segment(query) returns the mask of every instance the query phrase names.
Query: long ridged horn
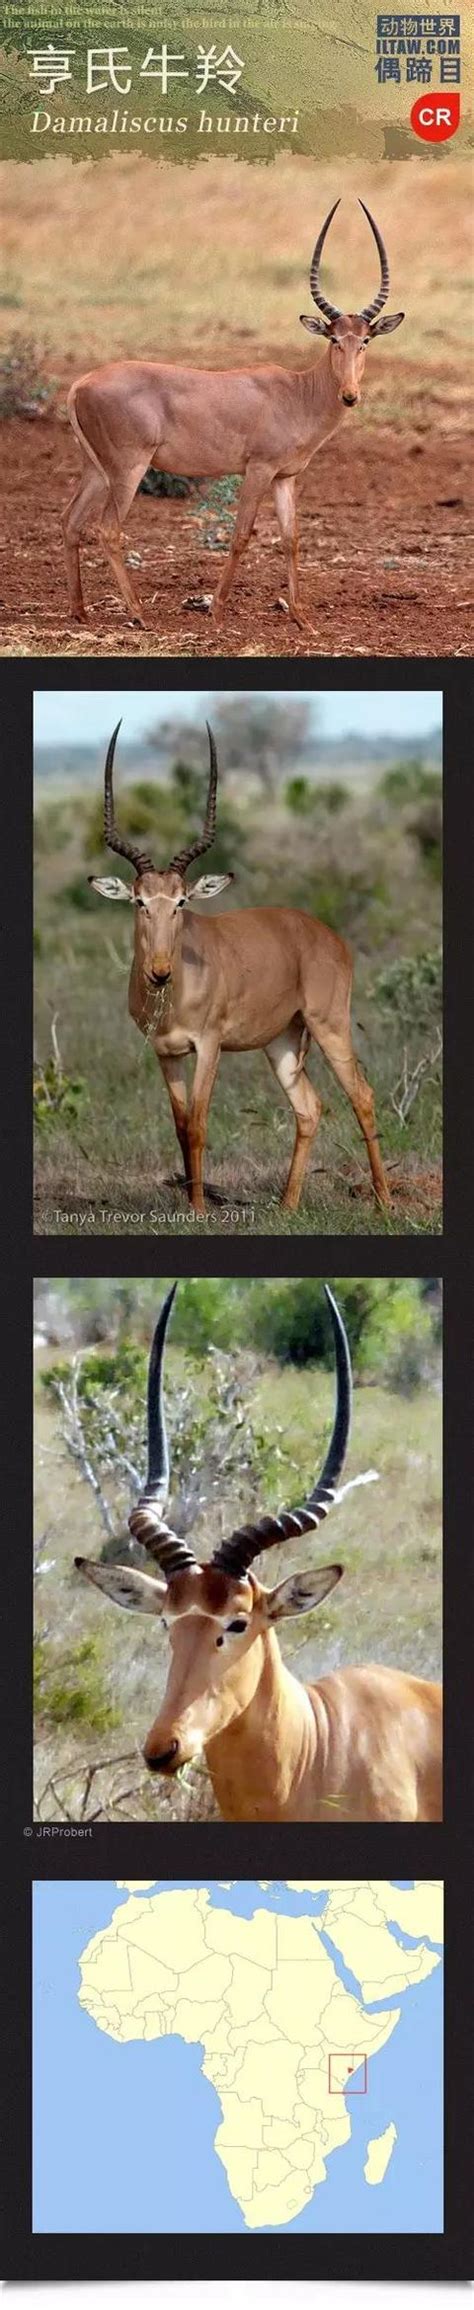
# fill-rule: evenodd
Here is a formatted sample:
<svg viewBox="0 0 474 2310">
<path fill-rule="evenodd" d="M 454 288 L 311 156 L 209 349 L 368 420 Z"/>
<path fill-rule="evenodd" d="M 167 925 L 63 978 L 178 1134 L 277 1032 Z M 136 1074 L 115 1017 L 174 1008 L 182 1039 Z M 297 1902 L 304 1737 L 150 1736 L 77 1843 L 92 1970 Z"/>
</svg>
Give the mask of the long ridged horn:
<svg viewBox="0 0 474 2310">
<path fill-rule="evenodd" d="M 211 847 L 215 837 L 216 817 L 216 800 L 218 776 L 218 767 L 216 745 L 210 725 L 206 722 L 209 740 L 210 754 L 210 764 L 208 793 L 205 820 L 202 835 L 170 861 L 169 871 L 175 870 L 184 875 L 192 861 Z"/>
<path fill-rule="evenodd" d="M 325 1286 L 335 1341 L 337 1383 L 335 1416 L 332 1435 L 322 1470 L 309 1497 L 300 1508 L 285 1509 L 278 1515 L 265 1517 L 255 1524 L 249 1524 L 233 1532 L 214 1554 L 212 1562 L 221 1569 L 238 1577 L 245 1574 L 253 1560 L 263 1551 L 278 1543 L 317 1528 L 332 1506 L 346 1453 L 350 1430 L 352 1394 L 351 1361 L 347 1336 L 340 1312 L 329 1288 Z"/>
<path fill-rule="evenodd" d="M 163 1519 L 169 1492 L 170 1468 L 163 1395 L 163 1359 L 167 1328 L 177 1288 L 175 1283 L 164 1301 L 155 1329 L 149 1361 L 147 1398 L 148 1462 L 145 1488 L 129 1518 L 129 1528 L 133 1538 L 142 1544 L 160 1567 L 167 1580 L 177 1572 L 194 1565 L 196 1560 L 186 1543 L 171 1531 Z"/>
<path fill-rule="evenodd" d="M 385 245 L 380 230 L 365 203 L 359 199 L 359 204 L 366 216 L 375 239 L 380 261 L 381 275 L 381 283 L 379 291 L 372 303 L 361 311 L 359 318 L 368 322 L 373 321 L 386 302 L 388 297 L 390 284 L 389 265 Z"/>
<path fill-rule="evenodd" d="M 129 841 L 122 839 L 118 832 L 115 820 L 113 786 L 113 767 L 116 743 L 121 725 L 120 719 L 110 740 L 106 758 L 104 778 L 104 828 L 105 840 L 108 847 L 131 862 L 139 874 L 148 869 L 154 870 L 154 861 Z"/>
<path fill-rule="evenodd" d="M 319 288 L 319 267 L 323 247 L 330 224 L 340 202 L 340 197 L 334 203 L 322 227 L 315 246 L 310 271 L 310 287 L 315 304 L 327 319 L 337 321 L 341 316 L 340 310 L 331 304 L 324 296 Z"/>
</svg>

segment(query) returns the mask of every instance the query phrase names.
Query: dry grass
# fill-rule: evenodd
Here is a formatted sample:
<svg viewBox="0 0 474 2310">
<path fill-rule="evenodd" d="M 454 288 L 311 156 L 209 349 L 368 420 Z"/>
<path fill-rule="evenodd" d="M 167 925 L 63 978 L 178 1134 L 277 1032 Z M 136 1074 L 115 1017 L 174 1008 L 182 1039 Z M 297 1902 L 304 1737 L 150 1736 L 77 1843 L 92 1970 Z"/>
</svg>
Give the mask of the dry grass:
<svg viewBox="0 0 474 2310">
<path fill-rule="evenodd" d="M 55 382 L 51 414 L 33 424 L 19 417 L 3 428 L 5 656 L 181 658 L 263 657 L 469 655 L 472 642 L 466 570 L 469 488 L 470 164 L 448 152 L 435 166 L 420 158 L 387 163 L 320 162 L 282 153 L 268 168 L 220 157 L 181 167 L 131 155 L 77 165 L 60 155 L 35 166 L 3 162 L 0 174 L 0 228 L 4 253 L 0 343 L 9 355 L 14 338 L 35 344 L 38 381 Z M 225 366 L 276 360 L 301 369 L 320 359 L 298 319 L 310 301 L 308 270 L 316 229 L 339 191 L 343 199 L 325 255 L 324 287 L 337 303 L 364 303 L 377 284 L 377 259 L 356 196 L 366 199 L 386 233 L 391 262 L 393 310 L 405 308 L 405 324 L 395 336 L 371 347 L 361 408 L 336 447 L 322 448 L 305 481 L 302 573 L 315 639 L 280 616 L 281 558 L 269 505 L 264 507 L 222 630 L 189 608 L 189 590 L 213 591 L 217 566 L 204 549 L 195 510 L 152 506 L 139 496 L 131 513 L 131 540 L 139 554 L 146 631 L 127 625 L 97 537 L 88 538 L 82 554 L 91 626 L 82 634 L 68 619 L 60 538 L 60 517 L 79 475 L 77 448 L 65 419 L 65 394 L 75 375 L 104 360 L 129 356 Z"/>
<path fill-rule="evenodd" d="M 379 397 L 393 422 L 399 407 L 397 380 L 400 362 L 417 364 L 433 372 L 447 364 L 453 420 L 463 416 L 469 348 L 470 222 L 471 175 L 467 160 L 430 167 L 422 159 L 382 164 L 325 163 L 284 155 L 260 170 L 230 159 L 210 159 L 190 170 L 126 155 L 99 166 L 88 159 L 77 166 L 65 157 L 43 160 L 40 167 L 4 162 L 0 174 L 0 215 L 4 268 L 0 323 L 0 344 L 8 342 L 14 330 L 33 335 L 62 379 L 76 364 L 126 354 L 229 363 L 234 347 L 240 360 L 272 352 L 289 361 L 312 359 L 297 318 L 308 297 L 308 266 L 316 227 L 340 189 L 344 204 L 332 230 L 324 286 L 340 303 L 363 303 L 376 280 L 376 259 L 356 199 L 361 193 L 383 224 L 390 252 L 394 305 L 407 307 L 404 331 L 371 356 L 371 404 Z"/>
</svg>

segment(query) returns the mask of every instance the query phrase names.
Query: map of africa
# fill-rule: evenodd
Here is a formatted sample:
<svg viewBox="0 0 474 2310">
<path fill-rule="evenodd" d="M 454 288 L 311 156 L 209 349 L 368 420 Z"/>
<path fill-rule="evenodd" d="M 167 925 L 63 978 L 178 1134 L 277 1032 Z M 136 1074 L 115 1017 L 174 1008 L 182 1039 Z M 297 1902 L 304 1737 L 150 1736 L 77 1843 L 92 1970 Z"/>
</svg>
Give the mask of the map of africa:
<svg viewBox="0 0 474 2310">
<path fill-rule="evenodd" d="M 443 1887 L 438 1881 L 344 1881 L 40 1883 L 34 1889 L 35 2077 L 34 2116 L 34 2229 L 43 2232 L 264 2232 L 439 2231 L 442 2227 L 442 1993 Z"/>
</svg>

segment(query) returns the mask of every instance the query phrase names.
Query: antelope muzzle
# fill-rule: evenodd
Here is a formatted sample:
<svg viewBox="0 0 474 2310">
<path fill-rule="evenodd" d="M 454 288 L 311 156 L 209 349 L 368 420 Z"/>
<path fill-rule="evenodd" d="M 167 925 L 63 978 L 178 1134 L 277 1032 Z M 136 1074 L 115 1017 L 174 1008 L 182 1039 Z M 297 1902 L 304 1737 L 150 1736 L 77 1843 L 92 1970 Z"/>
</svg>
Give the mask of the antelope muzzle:
<svg viewBox="0 0 474 2310">
<path fill-rule="evenodd" d="M 152 985 L 158 988 L 164 987 L 169 981 L 171 977 L 171 968 L 154 962 L 148 975 Z"/>
<path fill-rule="evenodd" d="M 146 1742 L 143 1751 L 144 1760 L 152 1773 L 160 1773 L 167 1777 L 172 1777 L 179 1769 L 184 1760 L 182 1754 L 179 1740 L 175 1738 L 157 1752 L 150 1749 L 149 1742 Z"/>
</svg>

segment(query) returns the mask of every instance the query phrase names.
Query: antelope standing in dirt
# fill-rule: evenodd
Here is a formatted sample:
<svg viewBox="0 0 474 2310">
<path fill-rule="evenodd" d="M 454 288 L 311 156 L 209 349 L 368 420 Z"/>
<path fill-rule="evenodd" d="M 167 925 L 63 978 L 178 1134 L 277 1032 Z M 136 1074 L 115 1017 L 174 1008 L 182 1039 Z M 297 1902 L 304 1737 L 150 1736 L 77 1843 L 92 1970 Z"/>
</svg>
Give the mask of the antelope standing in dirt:
<svg viewBox="0 0 474 2310">
<path fill-rule="evenodd" d="M 162 1392 L 163 1348 L 175 1287 L 164 1302 L 154 1336 L 148 1380 L 148 1469 L 145 1489 L 128 1521 L 132 1537 L 144 1546 L 163 1578 L 126 1567 L 75 1559 L 77 1568 L 119 1606 L 159 1617 L 168 1631 L 173 1657 L 164 1700 L 146 1740 L 143 1754 L 151 1770 L 169 1777 L 203 1751 L 216 1799 L 226 1821 L 307 1821 L 432 1820 L 441 1818 L 441 1694 L 437 1685 L 383 1666 L 353 1667 L 327 1674 L 312 1686 L 303 1686 L 283 1664 L 275 1629 L 284 1618 L 312 1611 L 339 1582 L 344 1568 L 339 1564 L 293 1574 L 268 1591 L 249 1568 L 257 1557 L 272 1546 L 314 1530 L 351 1485 L 338 1489 L 350 1432 L 351 1370 L 348 1340 L 336 1302 L 326 1288 L 335 1342 L 337 1386 L 334 1428 L 322 1471 L 304 1505 L 236 1529 L 214 1552 L 208 1565 L 199 1563 L 188 1545 L 165 1524 L 170 1475 Z M 352 1481 L 370 1482 L 373 1471 Z"/>
<path fill-rule="evenodd" d="M 113 760 L 120 722 L 110 741 L 105 766 L 104 828 L 106 845 L 133 863 L 136 877 L 131 885 L 115 877 L 89 877 L 92 887 L 105 898 L 134 904 L 134 954 L 129 985 L 129 1010 L 141 1032 L 152 1043 L 166 1083 L 183 1158 L 189 1199 L 196 1214 L 204 1217 L 203 1164 L 209 1106 L 222 1053 L 263 1049 L 297 1117 L 295 1146 L 283 1200 L 286 1209 L 296 1210 L 323 1103 L 305 1071 L 305 1059 L 313 1036 L 350 1101 L 366 1143 L 375 1193 L 380 1203 L 388 1203 L 389 1197 L 376 1131 L 373 1094 L 353 1052 L 350 1022 L 352 962 L 348 946 L 331 929 L 301 912 L 283 907 L 248 909 L 206 919 L 186 912 L 193 900 L 214 898 L 233 878 L 231 874 L 203 877 L 189 888 L 186 877 L 191 861 L 212 847 L 215 831 L 218 766 L 215 744 L 208 724 L 211 769 L 203 834 L 174 857 L 165 871 L 156 868 L 151 857 L 119 834 L 114 815 Z M 183 1061 L 194 1051 L 197 1062 L 189 1105 Z"/>
<path fill-rule="evenodd" d="M 232 541 L 212 604 L 216 615 L 224 609 L 240 559 L 250 540 L 260 503 L 272 491 L 287 566 L 289 614 L 301 626 L 307 624 L 299 593 L 296 489 L 298 480 L 321 445 L 336 431 L 348 409 L 359 404 L 367 347 L 375 337 L 394 331 L 405 318 L 402 312 L 378 318 L 389 294 L 389 265 L 382 234 L 364 202 L 360 202 L 376 241 L 381 267 L 380 289 L 361 313 L 341 313 L 319 290 L 320 261 L 328 228 L 340 202 L 336 200 L 324 223 L 315 246 L 310 272 L 311 294 L 322 318 L 300 315 L 304 327 L 328 340 L 326 358 L 314 369 L 292 372 L 276 366 L 215 371 L 137 360 L 116 361 L 80 377 L 72 386 L 67 404 L 70 421 L 85 458 L 84 476 L 67 509 L 63 525 L 71 616 L 86 618 L 80 572 L 80 543 L 91 522 L 98 523 L 103 547 L 123 601 L 133 621 L 144 623 L 123 550 L 122 528 L 139 485 L 149 465 L 172 474 L 207 478 L 244 475 Z"/>
</svg>

